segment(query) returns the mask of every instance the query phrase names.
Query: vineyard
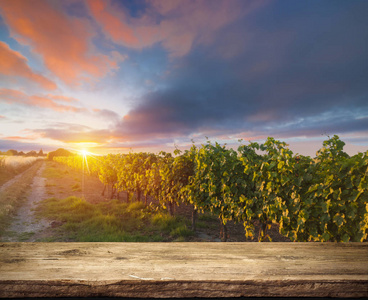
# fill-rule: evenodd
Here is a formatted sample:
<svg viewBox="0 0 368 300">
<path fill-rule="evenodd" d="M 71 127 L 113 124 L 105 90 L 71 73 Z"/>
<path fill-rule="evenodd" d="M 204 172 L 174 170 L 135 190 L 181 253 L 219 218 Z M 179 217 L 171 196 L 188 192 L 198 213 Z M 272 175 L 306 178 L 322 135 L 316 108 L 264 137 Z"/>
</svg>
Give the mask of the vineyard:
<svg viewBox="0 0 368 300">
<path fill-rule="evenodd" d="M 367 240 L 368 230 L 368 151 L 350 156 L 342 150 L 345 144 L 337 135 L 325 141 L 315 158 L 294 154 L 285 143 L 269 137 L 263 145 L 252 141 L 247 145 L 241 144 L 237 150 L 227 149 L 225 145 L 214 144 L 209 141 L 199 147 L 193 146 L 187 151 L 174 150 L 174 154 L 162 152 L 158 154 L 147 153 L 111 154 L 105 156 L 83 155 L 63 157 L 59 156 L 53 157 L 55 161 L 97 176 L 105 186 L 104 192 L 108 197 L 118 199 L 122 192 L 127 193 L 129 201 L 142 201 L 146 207 L 155 209 L 152 198 L 173 215 L 176 204 L 192 204 L 194 208 L 192 221 L 194 229 L 198 212 L 210 212 L 221 220 L 223 227 L 223 239 L 226 240 L 226 225 L 228 221 L 244 224 L 246 237 L 258 236 L 258 241 L 271 240 L 267 232 L 272 223 L 277 223 L 281 234 L 293 241 L 316 241 L 359 242 Z M 260 231 L 255 233 L 255 221 L 262 223 Z"/>
</svg>

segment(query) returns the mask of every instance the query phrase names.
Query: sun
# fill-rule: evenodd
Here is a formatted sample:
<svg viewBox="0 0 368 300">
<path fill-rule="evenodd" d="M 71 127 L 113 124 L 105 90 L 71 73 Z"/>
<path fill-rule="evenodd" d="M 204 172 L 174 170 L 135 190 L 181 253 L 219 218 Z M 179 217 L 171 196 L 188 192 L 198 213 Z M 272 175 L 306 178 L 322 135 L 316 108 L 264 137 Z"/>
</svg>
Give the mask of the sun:
<svg viewBox="0 0 368 300">
<path fill-rule="evenodd" d="M 90 156 L 94 154 L 85 149 L 80 149 L 79 148 L 78 153 L 85 158 L 88 156 Z"/>
<path fill-rule="evenodd" d="M 80 150 L 81 155 L 84 157 L 86 157 L 88 153 L 88 151 L 84 149 Z"/>
</svg>

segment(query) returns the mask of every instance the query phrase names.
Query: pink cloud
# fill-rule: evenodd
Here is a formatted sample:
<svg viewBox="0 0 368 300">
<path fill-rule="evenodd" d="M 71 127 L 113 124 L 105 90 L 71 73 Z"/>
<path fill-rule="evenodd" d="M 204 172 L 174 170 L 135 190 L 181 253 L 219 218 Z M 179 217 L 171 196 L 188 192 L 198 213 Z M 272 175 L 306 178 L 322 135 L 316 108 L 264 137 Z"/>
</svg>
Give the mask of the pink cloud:
<svg viewBox="0 0 368 300">
<path fill-rule="evenodd" d="M 258 1 L 250 2 L 245 5 L 241 2 L 229 1 L 161 1 L 152 0 L 147 2 L 149 7 L 146 14 L 138 18 L 132 18 L 118 6 L 110 1 L 95 0 L 86 2 L 94 19 L 98 22 L 106 34 L 110 37 L 113 42 L 129 47 L 139 49 L 161 42 L 172 57 L 179 57 L 187 54 L 192 48 L 195 43 L 202 44 L 210 43 L 218 30 L 233 21 L 253 10 L 261 5 L 262 1 Z"/>
<path fill-rule="evenodd" d="M 47 94 L 47 97 L 57 101 L 66 102 L 70 103 L 73 102 L 78 102 L 79 100 L 73 97 L 69 97 L 60 95 L 57 95 Z"/>
<path fill-rule="evenodd" d="M 76 108 L 76 107 L 58 104 L 56 103 L 52 100 L 46 97 L 38 96 L 29 96 L 29 101 L 30 105 L 38 107 L 47 108 L 57 111 L 61 112 L 68 111 L 76 112 L 80 111 L 80 108 Z"/>
<path fill-rule="evenodd" d="M 53 90 L 57 88 L 56 84 L 52 81 L 43 76 L 36 73 L 31 70 L 27 63 L 27 58 L 18 52 L 13 50 L 4 42 L 0 41 L 0 62 L 1 60 L 0 69 L 0 74 L 7 76 L 22 77 L 34 82 L 43 88 L 47 90 Z"/>
<path fill-rule="evenodd" d="M 83 109 L 68 105 L 59 104 L 54 101 L 46 96 L 40 96 L 34 95 L 30 96 L 25 93 L 21 91 L 3 88 L 0 88 L 0 102 L 2 101 L 11 104 L 25 105 L 28 106 L 40 108 L 45 108 L 60 112 L 70 111 L 73 112 L 79 112 L 83 110 Z"/>
<path fill-rule="evenodd" d="M 41 55 L 47 68 L 63 81 L 69 84 L 77 84 L 83 79 L 90 77 L 99 78 L 104 76 L 113 68 L 117 68 L 117 62 L 109 57 L 97 52 L 93 47 L 91 43 L 91 38 L 95 35 L 87 19 L 70 17 L 63 13 L 61 2 L 35 0 L 31 1 L 16 1 L 0 1 L 0 9 L 3 18 L 10 30 L 11 36 L 17 40 L 20 44 L 29 45 L 34 53 Z"/>
<path fill-rule="evenodd" d="M 28 140 L 35 140 L 39 137 L 32 137 L 16 136 L 7 136 L 9 137 L 5 137 L 2 139 L 15 141 Z"/>
<path fill-rule="evenodd" d="M 124 21 L 128 17 L 121 11 L 118 15 L 116 12 L 108 1 L 102 1 L 99 0 L 95 1 L 90 1 L 86 2 L 91 12 L 94 17 L 101 25 L 104 30 L 109 33 L 110 36 L 113 41 L 118 43 L 118 42 L 135 47 L 139 46 L 139 40 L 135 35 L 133 29 Z"/>
</svg>

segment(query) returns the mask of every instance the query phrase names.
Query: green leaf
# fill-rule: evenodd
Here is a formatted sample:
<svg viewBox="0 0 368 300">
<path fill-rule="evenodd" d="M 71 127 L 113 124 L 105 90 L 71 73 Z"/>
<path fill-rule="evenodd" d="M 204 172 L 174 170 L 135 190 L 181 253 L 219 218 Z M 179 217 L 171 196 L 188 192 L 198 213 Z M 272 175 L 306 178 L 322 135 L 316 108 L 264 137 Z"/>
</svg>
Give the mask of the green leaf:
<svg viewBox="0 0 368 300">
<path fill-rule="evenodd" d="M 304 220 L 306 219 L 302 218 L 298 218 L 297 223 L 298 226 L 300 226 L 304 224 Z"/>
<path fill-rule="evenodd" d="M 316 184 L 312 186 L 311 185 L 307 192 L 310 193 L 317 190 L 318 186 L 318 184 Z"/>
<path fill-rule="evenodd" d="M 321 207 L 322 205 L 322 211 L 323 213 L 327 213 L 328 211 L 328 207 L 326 202 L 322 202 Z"/>
<path fill-rule="evenodd" d="M 269 181 L 266 186 L 267 191 L 268 190 L 272 190 L 272 185 L 273 187 L 272 181 Z"/>
<path fill-rule="evenodd" d="M 322 241 L 327 241 L 325 242 L 329 241 L 330 237 L 331 237 L 329 233 L 326 232 L 322 234 Z"/>
<path fill-rule="evenodd" d="M 285 164 L 285 162 L 283 161 L 279 161 L 278 165 L 278 169 L 282 169 L 282 168 Z"/>
<path fill-rule="evenodd" d="M 350 237 L 346 232 L 342 237 L 342 241 L 347 243 L 348 242 L 350 241 Z"/>
<path fill-rule="evenodd" d="M 271 169 L 275 167 L 277 163 L 276 161 L 272 161 L 269 166 L 269 169 Z"/>
<path fill-rule="evenodd" d="M 340 214 L 336 214 L 333 219 L 333 222 L 339 227 L 344 223 L 344 219 Z"/>
</svg>

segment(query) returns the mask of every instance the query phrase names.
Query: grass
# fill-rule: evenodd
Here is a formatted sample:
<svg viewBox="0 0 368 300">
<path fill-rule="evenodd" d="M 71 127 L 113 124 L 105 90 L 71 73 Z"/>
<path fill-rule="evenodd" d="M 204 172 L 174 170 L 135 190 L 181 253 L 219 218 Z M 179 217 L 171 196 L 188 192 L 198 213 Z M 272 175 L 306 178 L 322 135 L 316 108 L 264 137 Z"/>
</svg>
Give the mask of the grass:
<svg viewBox="0 0 368 300">
<path fill-rule="evenodd" d="M 36 233 L 34 232 L 25 232 L 21 233 L 18 237 L 18 239 L 21 243 L 23 241 L 27 241 L 30 238 Z"/>
<path fill-rule="evenodd" d="M 196 227 L 199 229 L 206 230 L 215 230 L 217 229 L 219 225 L 219 221 L 218 217 L 215 216 L 209 212 L 204 212 L 206 213 L 202 213 L 198 214 L 198 218 L 196 223 Z"/>
<path fill-rule="evenodd" d="M 51 198 L 42 201 L 36 211 L 39 216 L 46 217 L 53 220 L 61 221 L 62 225 L 58 229 L 57 236 L 53 239 L 48 238 L 48 241 L 100 242 L 144 242 L 167 241 L 181 241 L 193 235 L 193 231 L 189 230 L 188 221 L 179 217 L 172 217 L 164 212 L 152 212 L 145 208 L 143 203 L 135 202 L 129 204 L 120 202 L 116 200 L 112 200 L 95 204 L 91 204 L 84 199 L 72 196 L 64 199 Z"/>
<path fill-rule="evenodd" d="M 192 230 L 188 229 L 187 225 L 181 225 L 171 230 L 170 235 L 174 236 L 178 238 L 182 237 L 186 237 L 193 236 L 194 234 Z"/>
<path fill-rule="evenodd" d="M 157 212 L 159 213 L 153 215 L 152 218 L 152 224 L 153 224 L 159 227 L 162 231 L 170 233 L 170 234 L 175 236 L 179 235 L 180 237 L 181 233 L 185 234 L 182 236 L 188 236 L 188 234 L 185 230 L 188 226 L 189 221 L 181 217 L 177 216 L 171 216 L 165 212 Z"/>
<path fill-rule="evenodd" d="M 63 174 L 61 170 L 57 168 L 57 166 L 54 162 L 52 165 L 45 169 L 42 175 L 44 177 L 48 179 L 53 178 L 62 178 L 63 176 Z"/>
<path fill-rule="evenodd" d="M 216 216 L 209 212 L 204 212 L 206 213 L 200 214 L 198 216 L 198 220 L 201 221 L 207 221 L 214 222 L 220 220 Z"/>
</svg>

